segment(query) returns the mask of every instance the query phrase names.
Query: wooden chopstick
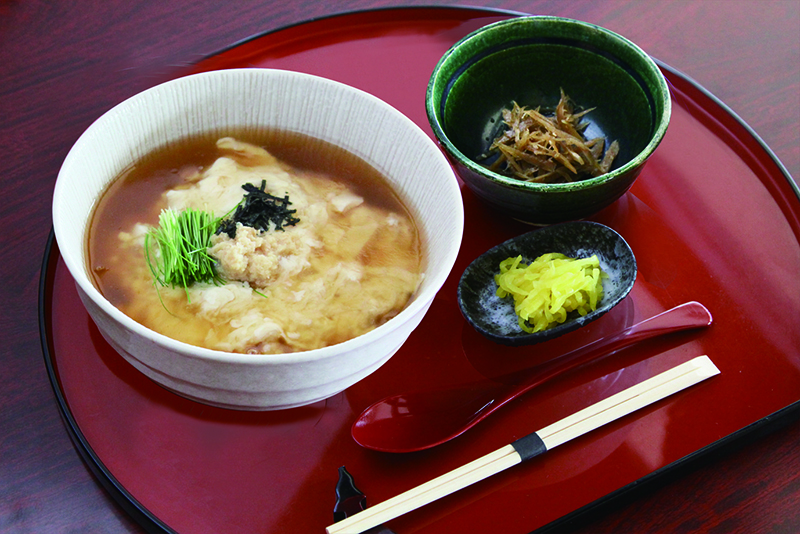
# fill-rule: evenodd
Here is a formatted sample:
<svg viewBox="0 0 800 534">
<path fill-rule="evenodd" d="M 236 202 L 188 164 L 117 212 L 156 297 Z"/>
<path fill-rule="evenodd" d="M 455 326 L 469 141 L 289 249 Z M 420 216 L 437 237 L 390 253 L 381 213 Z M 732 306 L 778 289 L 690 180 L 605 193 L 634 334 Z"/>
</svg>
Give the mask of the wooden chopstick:
<svg viewBox="0 0 800 534">
<path fill-rule="evenodd" d="M 633 386 L 529 435 L 519 439 L 469 463 L 334 524 L 326 528 L 327 534 L 357 534 L 418 508 L 547 451 L 555 447 L 680 391 L 719 373 L 718 369 L 707 356 L 700 356 Z"/>
</svg>

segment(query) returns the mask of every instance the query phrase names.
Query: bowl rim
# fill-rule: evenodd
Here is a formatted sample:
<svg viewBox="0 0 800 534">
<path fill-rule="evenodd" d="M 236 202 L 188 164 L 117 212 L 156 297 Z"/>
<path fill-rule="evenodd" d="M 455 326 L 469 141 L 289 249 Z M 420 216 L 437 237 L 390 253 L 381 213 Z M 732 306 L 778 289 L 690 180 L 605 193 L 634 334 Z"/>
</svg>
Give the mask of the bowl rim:
<svg viewBox="0 0 800 534">
<path fill-rule="evenodd" d="M 111 304 L 92 282 L 87 272 L 84 254 L 67 253 L 59 246 L 61 256 L 79 289 L 108 316 L 127 330 L 147 341 L 169 351 L 180 353 L 182 357 L 219 363 L 251 366 L 293 364 L 325 360 L 362 349 L 406 325 L 418 314 L 425 311 L 448 277 L 456 260 L 461 245 L 458 239 L 459 246 L 452 245 L 442 257 L 441 264 L 451 266 L 433 275 L 424 270 L 425 275 L 411 301 L 392 319 L 368 332 L 334 345 L 298 352 L 267 354 L 245 354 L 206 348 L 177 340 L 142 325 Z M 65 181 L 60 179 L 62 174 L 78 156 L 81 147 L 87 143 L 94 132 L 118 115 L 125 114 L 132 104 L 156 92 L 177 90 L 203 77 L 232 76 L 252 77 L 256 76 L 281 76 L 297 80 L 312 80 L 349 93 L 384 110 L 401 124 L 405 124 L 409 134 L 429 143 L 432 155 L 445 172 L 449 172 L 452 177 L 448 186 L 460 200 L 461 195 L 457 179 L 448 161 L 428 135 L 411 119 L 385 101 L 361 89 L 324 77 L 291 70 L 267 68 L 241 68 L 202 72 L 181 77 L 158 84 L 125 99 L 106 111 L 85 129 L 70 149 L 59 170 L 53 194 L 52 211 L 55 238 L 58 243 L 60 212 L 70 211 L 61 199 Z M 463 238 L 464 221 L 463 202 L 457 212 L 458 217 L 452 220 L 459 235 Z M 426 284 L 424 293 L 419 289 Z M 92 212 L 97 200 L 92 203 Z"/>
<path fill-rule="evenodd" d="M 609 182 L 639 166 L 650 157 L 665 136 L 671 116 L 671 96 L 667 81 L 657 64 L 643 49 L 622 35 L 592 23 L 569 18 L 547 15 L 527 15 L 507 19 L 488 24 L 470 33 L 451 46 L 439 60 L 433 70 L 427 87 L 425 103 L 426 111 L 430 125 L 439 144 L 458 164 L 464 166 L 473 173 L 491 180 L 495 184 L 522 191 L 562 193 L 579 189 L 589 189 Z M 663 102 L 663 110 L 657 121 L 647 145 L 629 161 L 621 167 L 599 176 L 568 183 L 546 183 L 528 182 L 499 174 L 480 165 L 467 156 L 452 143 L 446 134 L 439 118 L 440 102 L 434 102 L 435 86 L 443 84 L 448 84 L 450 80 L 441 80 L 437 77 L 454 52 L 469 42 L 480 40 L 482 35 L 510 25 L 528 25 L 541 23 L 566 24 L 602 33 L 613 40 L 626 46 L 641 58 L 658 83 Z"/>
</svg>

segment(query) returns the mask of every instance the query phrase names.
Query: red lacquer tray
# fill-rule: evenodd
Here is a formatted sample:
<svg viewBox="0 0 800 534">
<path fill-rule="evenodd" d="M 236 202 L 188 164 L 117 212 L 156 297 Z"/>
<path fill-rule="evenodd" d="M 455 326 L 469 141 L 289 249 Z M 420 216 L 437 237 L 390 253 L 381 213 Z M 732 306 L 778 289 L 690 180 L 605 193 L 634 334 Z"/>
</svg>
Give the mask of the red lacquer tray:
<svg viewBox="0 0 800 534">
<path fill-rule="evenodd" d="M 620 232 L 633 248 L 640 269 L 630 296 L 609 314 L 584 329 L 535 348 L 513 350 L 493 345 L 476 334 L 461 317 L 455 300 L 456 284 L 467 263 L 495 244 L 530 229 L 488 212 L 468 190 L 462 190 L 467 220 L 463 248 L 453 272 L 423 322 L 399 352 L 379 371 L 339 395 L 311 406 L 279 412 L 251 413 L 212 408 L 174 395 L 150 381 L 125 362 L 103 340 L 81 304 L 55 244 L 51 241 L 43 268 L 40 312 L 45 358 L 64 417 L 77 446 L 104 485 L 146 528 L 187 533 L 315 533 L 331 523 L 337 468 L 344 464 L 373 504 L 400 493 L 637 382 L 698 355 L 709 354 L 722 375 L 530 461 L 389 523 L 399 533 L 527 533 L 594 507 L 672 469 L 800 406 L 800 228 L 798 191 L 769 150 L 726 107 L 684 76 L 663 66 L 674 95 L 673 118 L 665 139 L 630 192 L 595 218 Z M 243 42 L 192 67 L 192 71 L 251 66 L 285 68 L 324 76 L 365 89 L 395 106 L 430 133 L 424 110 L 424 95 L 430 71 L 447 48 L 466 33 L 510 14 L 468 9 L 415 8 L 356 13 L 301 24 Z M 702 301 L 715 317 L 711 328 L 649 341 L 562 377 L 512 402 L 488 420 L 453 441 L 428 451 L 405 455 L 382 454 L 360 448 L 349 435 L 355 415 L 381 397 L 422 386 L 467 381 L 481 375 L 493 376 L 520 364 L 528 354 L 563 351 L 689 300 Z"/>
</svg>

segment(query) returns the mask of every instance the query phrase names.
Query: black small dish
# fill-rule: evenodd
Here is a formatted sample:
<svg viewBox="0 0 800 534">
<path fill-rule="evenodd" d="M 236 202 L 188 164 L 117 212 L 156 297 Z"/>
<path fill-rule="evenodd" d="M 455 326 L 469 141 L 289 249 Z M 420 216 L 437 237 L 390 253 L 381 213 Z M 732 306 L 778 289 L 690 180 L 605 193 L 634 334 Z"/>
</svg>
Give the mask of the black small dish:
<svg viewBox="0 0 800 534">
<path fill-rule="evenodd" d="M 459 282 L 457 296 L 460 309 L 467 322 L 489 339 L 500 344 L 511 346 L 531 345 L 554 338 L 575 330 L 602 316 L 624 299 L 633 287 L 636 277 L 637 270 L 635 257 L 629 245 L 618 233 L 606 226 L 595 222 L 581 221 L 558 224 L 541 228 L 511 239 L 489 250 L 474 260 L 464 272 Z M 522 256 L 524 262 L 530 263 L 543 253 L 560 253 L 573 258 L 585 258 L 596 254 L 602 270 L 609 275 L 603 282 L 604 294 L 596 310 L 583 316 L 570 314 L 565 322 L 549 329 L 533 333 L 524 332 L 519 326 L 512 297 L 502 299 L 496 295 L 497 286 L 493 277 L 499 273 L 499 263 L 509 257 Z"/>
</svg>

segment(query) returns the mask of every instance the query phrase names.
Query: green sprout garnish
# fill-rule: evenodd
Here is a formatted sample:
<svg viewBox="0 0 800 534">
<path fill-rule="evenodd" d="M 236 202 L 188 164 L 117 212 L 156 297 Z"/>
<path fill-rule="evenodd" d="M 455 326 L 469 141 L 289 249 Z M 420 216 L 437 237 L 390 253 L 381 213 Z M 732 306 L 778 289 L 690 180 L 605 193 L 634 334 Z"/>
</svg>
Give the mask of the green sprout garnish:
<svg viewBox="0 0 800 534">
<path fill-rule="evenodd" d="M 145 255 L 147 263 L 155 281 L 158 285 L 171 288 L 180 287 L 186 289 L 195 282 L 218 284 L 222 281 L 216 270 L 215 261 L 207 252 L 219 221 L 210 213 L 190 208 L 179 212 L 171 209 L 162 210 L 159 219 L 159 225 L 145 235 Z"/>
</svg>

